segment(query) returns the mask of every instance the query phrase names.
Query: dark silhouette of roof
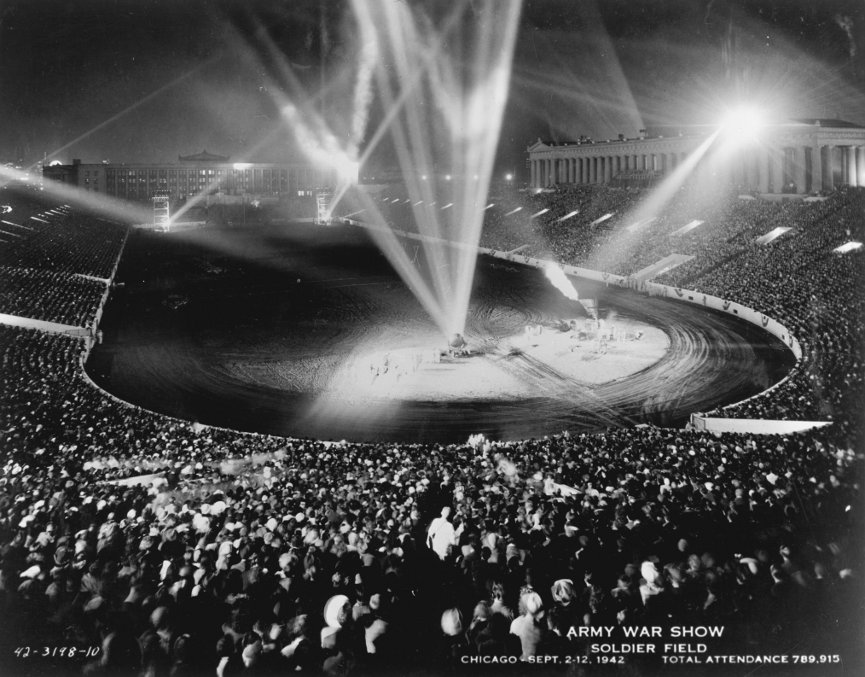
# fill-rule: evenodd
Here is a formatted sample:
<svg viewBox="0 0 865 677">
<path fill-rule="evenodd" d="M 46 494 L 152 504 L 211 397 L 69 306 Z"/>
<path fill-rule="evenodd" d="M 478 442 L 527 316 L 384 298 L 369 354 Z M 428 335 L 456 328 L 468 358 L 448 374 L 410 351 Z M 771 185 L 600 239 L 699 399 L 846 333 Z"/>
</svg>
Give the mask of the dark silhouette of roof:
<svg viewBox="0 0 865 677">
<path fill-rule="evenodd" d="M 178 156 L 179 161 L 184 162 L 227 162 L 230 158 L 227 156 L 222 156 L 209 153 L 205 149 L 200 153 L 188 156 Z"/>
<path fill-rule="evenodd" d="M 851 128 L 860 129 L 865 128 L 863 125 L 858 124 L 838 119 L 822 118 L 810 118 L 806 119 L 793 119 L 790 121 L 810 125 L 818 125 L 822 127 L 835 128 Z"/>
</svg>

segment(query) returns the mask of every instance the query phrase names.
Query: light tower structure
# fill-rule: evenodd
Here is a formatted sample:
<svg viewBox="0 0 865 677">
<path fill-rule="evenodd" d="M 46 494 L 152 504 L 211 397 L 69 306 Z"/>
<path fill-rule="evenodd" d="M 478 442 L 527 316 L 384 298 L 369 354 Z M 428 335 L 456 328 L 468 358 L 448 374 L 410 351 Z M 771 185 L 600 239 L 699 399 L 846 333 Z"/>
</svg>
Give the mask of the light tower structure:
<svg viewBox="0 0 865 677">
<path fill-rule="evenodd" d="M 315 195 L 316 201 L 316 214 L 314 222 L 318 225 L 330 225 L 332 221 L 331 208 L 331 204 L 334 194 L 332 189 L 328 188 L 323 188 L 316 191 Z"/>
<path fill-rule="evenodd" d="M 169 229 L 170 217 L 170 211 L 169 196 L 167 191 L 160 190 L 152 197 L 153 209 L 153 224 L 155 228 L 167 231 Z"/>
</svg>

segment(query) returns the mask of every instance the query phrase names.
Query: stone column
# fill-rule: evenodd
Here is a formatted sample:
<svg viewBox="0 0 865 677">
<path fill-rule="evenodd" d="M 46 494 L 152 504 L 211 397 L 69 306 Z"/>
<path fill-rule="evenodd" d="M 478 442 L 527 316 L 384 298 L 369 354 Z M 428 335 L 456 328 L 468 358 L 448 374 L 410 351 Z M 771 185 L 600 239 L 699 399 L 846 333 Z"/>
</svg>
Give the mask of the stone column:
<svg viewBox="0 0 865 677">
<path fill-rule="evenodd" d="M 569 183 L 576 183 L 576 162 L 574 158 L 568 158 L 569 174 Z"/>
<path fill-rule="evenodd" d="M 529 184 L 530 188 L 534 188 L 536 184 L 535 183 L 536 176 L 535 169 L 535 161 L 530 159 L 530 180 Z"/>
<path fill-rule="evenodd" d="M 856 146 L 856 186 L 865 186 L 865 146 Z"/>
<path fill-rule="evenodd" d="M 846 183 L 850 186 L 857 187 L 858 185 L 856 163 L 856 147 L 851 145 L 845 148 L 846 153 L 847 179 Z"/>
<path fill-rule="evenodd" d="M 834 146 L 828 145 L 823 147 L 824 154 L 823 161 L 823 188 L 830 191 L 834 189 Z"/>
<path fill-rule="evenodd" d="M 796 185 L 797 193 L 802 193 L 806 191 L 807 183 L 805 153 L 805 147 L 795 147 L 793 150 L 792 161 L 793 159 L 793 179 Z"/>
<path fill-rule="evenodd" d="M 783 189 L 784 167 L 784 148 L 774 148 L 769 150 L 770 154 L 772 178 L 772 192 L 777 193 L 781 193 Z"/>
<path fill-rule="evenodd" d="M 816 144 L 810 147 L 811 167 L 811 175 L 810 192 L 819 192 L 823 190 L 822 148 Z"/>
</svg>

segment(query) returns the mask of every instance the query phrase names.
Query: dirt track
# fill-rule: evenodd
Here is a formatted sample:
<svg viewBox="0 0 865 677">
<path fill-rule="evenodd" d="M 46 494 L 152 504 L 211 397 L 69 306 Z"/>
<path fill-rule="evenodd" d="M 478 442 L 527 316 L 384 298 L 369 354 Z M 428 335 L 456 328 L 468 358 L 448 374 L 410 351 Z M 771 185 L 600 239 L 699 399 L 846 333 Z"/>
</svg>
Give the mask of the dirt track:
<svg viewBox="0 0 865 677">
<path fill-rule="evenodd" d="M 97 382 L 118 396 L 151 409 L 202 422 L 248 430 L 333 439 L 412 441 L 462 441 L 477 431 L 499 440 L 646 422 L 680 425 L 690 413 L 747 397 L 782 377 L 792 361 L 783 347 L 765 333 L 732 318 L 676 302 L 578 283 L 581 296 L 597 296 L 602 317 L 613 312 L 620 326 L 643 327 L 646 343 L 623 342 L 602 356 L 584 345 L 581 362 L 568 366 L 551 358 L 565 351 L 508 350 L 528 323 L 551 324 L 559 318 L 578 317 L 583 310 L 554 290 L 538 271 L 484 259 L 478 265 L 467 337 L 489 363 L 426 365 L 399 384 L 365 374 L 354 383 L 345 380 L 345 372 L 391 351 L 434 348 L 439 341 L 431 323 L 392 270 L 361 232 L 300 226 L 256 232 L 206 231 L 167 235 L 138 233 L 130 242 L 118 275 L 125 286 L 116 291 L 103 320 L 105 342 L 95 350 L 87 369 Z M 424 391 L 424 378 L 437 378 L 439 383 Z M 448 381 L 461 384 L 449 392 Z"/>
</svg>

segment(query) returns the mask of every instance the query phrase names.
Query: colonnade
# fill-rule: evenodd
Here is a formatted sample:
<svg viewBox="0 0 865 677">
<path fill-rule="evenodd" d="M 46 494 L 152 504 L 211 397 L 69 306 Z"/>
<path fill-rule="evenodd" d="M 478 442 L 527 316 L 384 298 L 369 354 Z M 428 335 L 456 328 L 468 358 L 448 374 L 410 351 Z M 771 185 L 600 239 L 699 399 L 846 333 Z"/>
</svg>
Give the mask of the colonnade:
<svg viewBox="0 0 865 677">
<path fill-rule="evenodd" d="M 786 146 L 775 148 L 763 148 L 745 153 L 731 166 L 731 178 L 734 183 L 746 189 L 764 193 L 792 192 L 793 187 L 798 194 L 833 190 L 838 185 L 865 186 L 865 144 L 828 145 Z"/>
<path fill-rule="evenodd" d="M 554 156 L 534 159 L 530 159 L 530 179 L 532 187 L 540 188 L 558 184 L 605 184 L 621 173 L 640 172 L 659 172 L 663 174 L 669 173 L 687 157 L 687 152 L 649 152 L 645 153 L 628 153 L 606 154 L 598 153 L 570 156 Z"/>
<path fill-rule="evenodd" d="M 754 144 L 730 154 L 721 148 L 706 154 L 701 163 L 712 163 L 712 172 L 721 179 L 729 181 L 743 190 L 764 193 L 798 192 L 809 193 L 830 190 L 839 185 L 865 186 L 865 136 L 855 142 L 835 143 L 785 144 L 786 139 L 775 145 Z M 529 149 L 530 185 L 534 188 L 544 188 L 556 185 L 571 184 L 581 185 L 606 184 L 619 175 L 635 173 L 650 173 L 659 178 L 670 173 L 686 159 L 692 150 L 653 150 L 650 145 L 658 145 L 658 140 L 646 140 L 646 152 L 633 152 L 634 146 L 614 152 L 613 143 L 607 148 L 600 144 L 585 146 L 547 146 L 540 143 Z M 690 139 L 689 147 L 696 148 L 695 139 Z"/>
</svg>

